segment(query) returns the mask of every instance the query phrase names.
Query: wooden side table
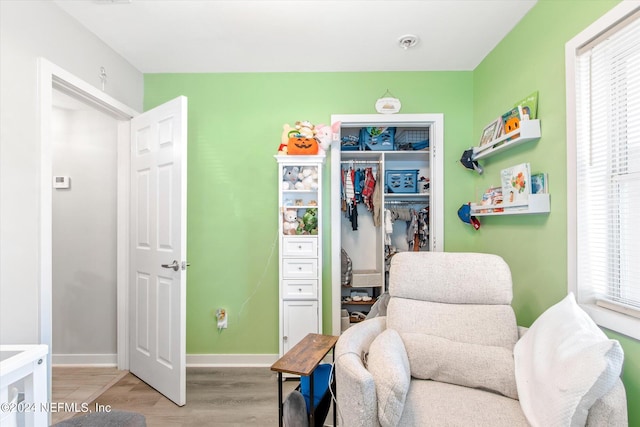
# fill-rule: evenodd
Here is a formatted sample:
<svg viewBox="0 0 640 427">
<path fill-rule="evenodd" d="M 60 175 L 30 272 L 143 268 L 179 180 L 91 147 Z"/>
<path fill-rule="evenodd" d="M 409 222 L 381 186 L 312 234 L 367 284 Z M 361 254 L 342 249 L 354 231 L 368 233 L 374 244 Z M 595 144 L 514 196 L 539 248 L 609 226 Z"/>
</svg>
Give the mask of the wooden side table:
<svg viewBox="0 0 640 427">
<path fill-rule="evenodd" d="M 278 372 L 279 425 L 282 427 L 283 421 L 282 373 L 287 373 L 304 376 L 309 376 L 310 396 L 309 427 L 315 427 L 314 396 L 314 376 L 311 375 L 325 356 L 334 348 L 338 338 L 337 336 L 315 334 L 310 333 L 271 366 L 271 370 Z M 334 413 L 333 417 L 334 427 L 336 424 L 336 408 L 334 403 Z M 335 352 L 332 359 L 335 363 Z"/>
</svg>

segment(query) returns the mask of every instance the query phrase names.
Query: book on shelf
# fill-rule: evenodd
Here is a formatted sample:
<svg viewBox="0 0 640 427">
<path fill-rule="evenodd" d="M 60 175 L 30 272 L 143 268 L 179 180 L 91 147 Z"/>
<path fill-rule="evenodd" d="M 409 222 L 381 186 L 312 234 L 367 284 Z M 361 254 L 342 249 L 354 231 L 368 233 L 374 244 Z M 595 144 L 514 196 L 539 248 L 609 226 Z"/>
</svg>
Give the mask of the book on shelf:
<svg viewBox="0 0 640 427">
<path fill-rule="evenodd" d="M 496 205 L 501 205 L 503 201 L 502 187 L 498 186 L 492 186 L 485 190 L 478 205 L 477 210 L 478 213 L 492 213 L 503 212 L 505 208 L 499 207 Z"/>
<path fill-rule="evenodd" d="M 531 175 L 531 194 L 545 194 L 549 192 L 548 187 L 548 173 L 537 173 Z"/>
<path fill-rule="evenodd" d="M 502 125 L 503 131 L 505 135 L 519 129 L 522 112 L 521 107 L 517 106 L 502 115 Z M 508 141 L 519 136 L 519 134 L 517 134 L 506 139 Z"/>
<path fill-rule="evenodd" d="M 525 120 L 529 119 L 533 120 L 537 118 L 538 92 L 539 91 L 535 91 L 515 104 L 514 108 L 520 107 L 521 111 L 521 120 Z"/>
<path fill-rule="evenodd" d="M 530 163 L 522 163 L 505 169 L 501 170 L 501 181 L 503 201 L 506 208 L 510 205 L 527 205 L 529 196 L 531 192 L 531 182 Z"/>
</svg>

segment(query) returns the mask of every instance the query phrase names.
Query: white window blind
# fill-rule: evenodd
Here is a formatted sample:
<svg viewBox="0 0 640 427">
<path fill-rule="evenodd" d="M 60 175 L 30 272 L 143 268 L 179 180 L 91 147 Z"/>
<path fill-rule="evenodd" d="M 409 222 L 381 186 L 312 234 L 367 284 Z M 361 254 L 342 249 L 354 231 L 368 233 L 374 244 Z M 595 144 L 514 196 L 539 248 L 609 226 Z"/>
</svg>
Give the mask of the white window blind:
<svg viewBox="0 0 640 427">
<path fill-rule="evenodd" d="M 640 19 L 633 19 L 618 31 L 608 34 L 579 53 L 576 64 L 576 106 L 577 236 L 577 279 L 581 293 L 587 291 L 589 300 L 634 316 L 640 316 Z"/>
</svg>

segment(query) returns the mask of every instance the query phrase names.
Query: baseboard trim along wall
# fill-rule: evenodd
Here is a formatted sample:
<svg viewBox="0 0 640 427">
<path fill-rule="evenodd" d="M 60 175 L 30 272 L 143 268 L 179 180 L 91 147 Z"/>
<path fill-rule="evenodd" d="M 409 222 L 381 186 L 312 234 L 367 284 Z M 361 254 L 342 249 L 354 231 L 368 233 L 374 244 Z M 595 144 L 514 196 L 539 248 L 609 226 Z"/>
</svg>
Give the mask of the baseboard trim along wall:
<svg viewBox="0 0 640 427">
<path fill-rule="evenodd" d="M 278 354 L 186 354 L 186 363 L 187 367 L 269 367 L 279 359 Z M 52 354 L 52 365 L 59 365 L 96 366 L 113 367 L 117 366 L 117 354 Z"/>
<path fill-rule="evenodd" d="M 71 365 L 92 366 L 115 367 L 117 366 L 117 354 L 52 354 L 52 365 Z"/>
<path fill-rule="evenodd" d="M 186 359 L 187 367 L 269 367 L 279 359 L 278 354 L 187 354 Z"/>
</svg>

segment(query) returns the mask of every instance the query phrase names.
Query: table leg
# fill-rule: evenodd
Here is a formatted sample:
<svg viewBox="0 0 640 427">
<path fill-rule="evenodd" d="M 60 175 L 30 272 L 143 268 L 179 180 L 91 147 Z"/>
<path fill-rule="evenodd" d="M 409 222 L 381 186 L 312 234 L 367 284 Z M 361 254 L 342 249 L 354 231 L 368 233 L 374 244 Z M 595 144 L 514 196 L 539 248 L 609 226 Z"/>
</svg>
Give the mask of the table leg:
<svg viewBox="0 0 640 427">
<path fill-rule="evenodd" d="M 278 391 L 279 413 L 279 427 L 283 427 L 283 400 L 282 379 L 282 372 L 278 372 Z"/>
<path fill-rule="evenodd" d="M 315 427 L 315 423 L 314 404 L 314 372 L 312 372 L 310 376 L 310 418 L 309 427 Z"/>
</svg>

